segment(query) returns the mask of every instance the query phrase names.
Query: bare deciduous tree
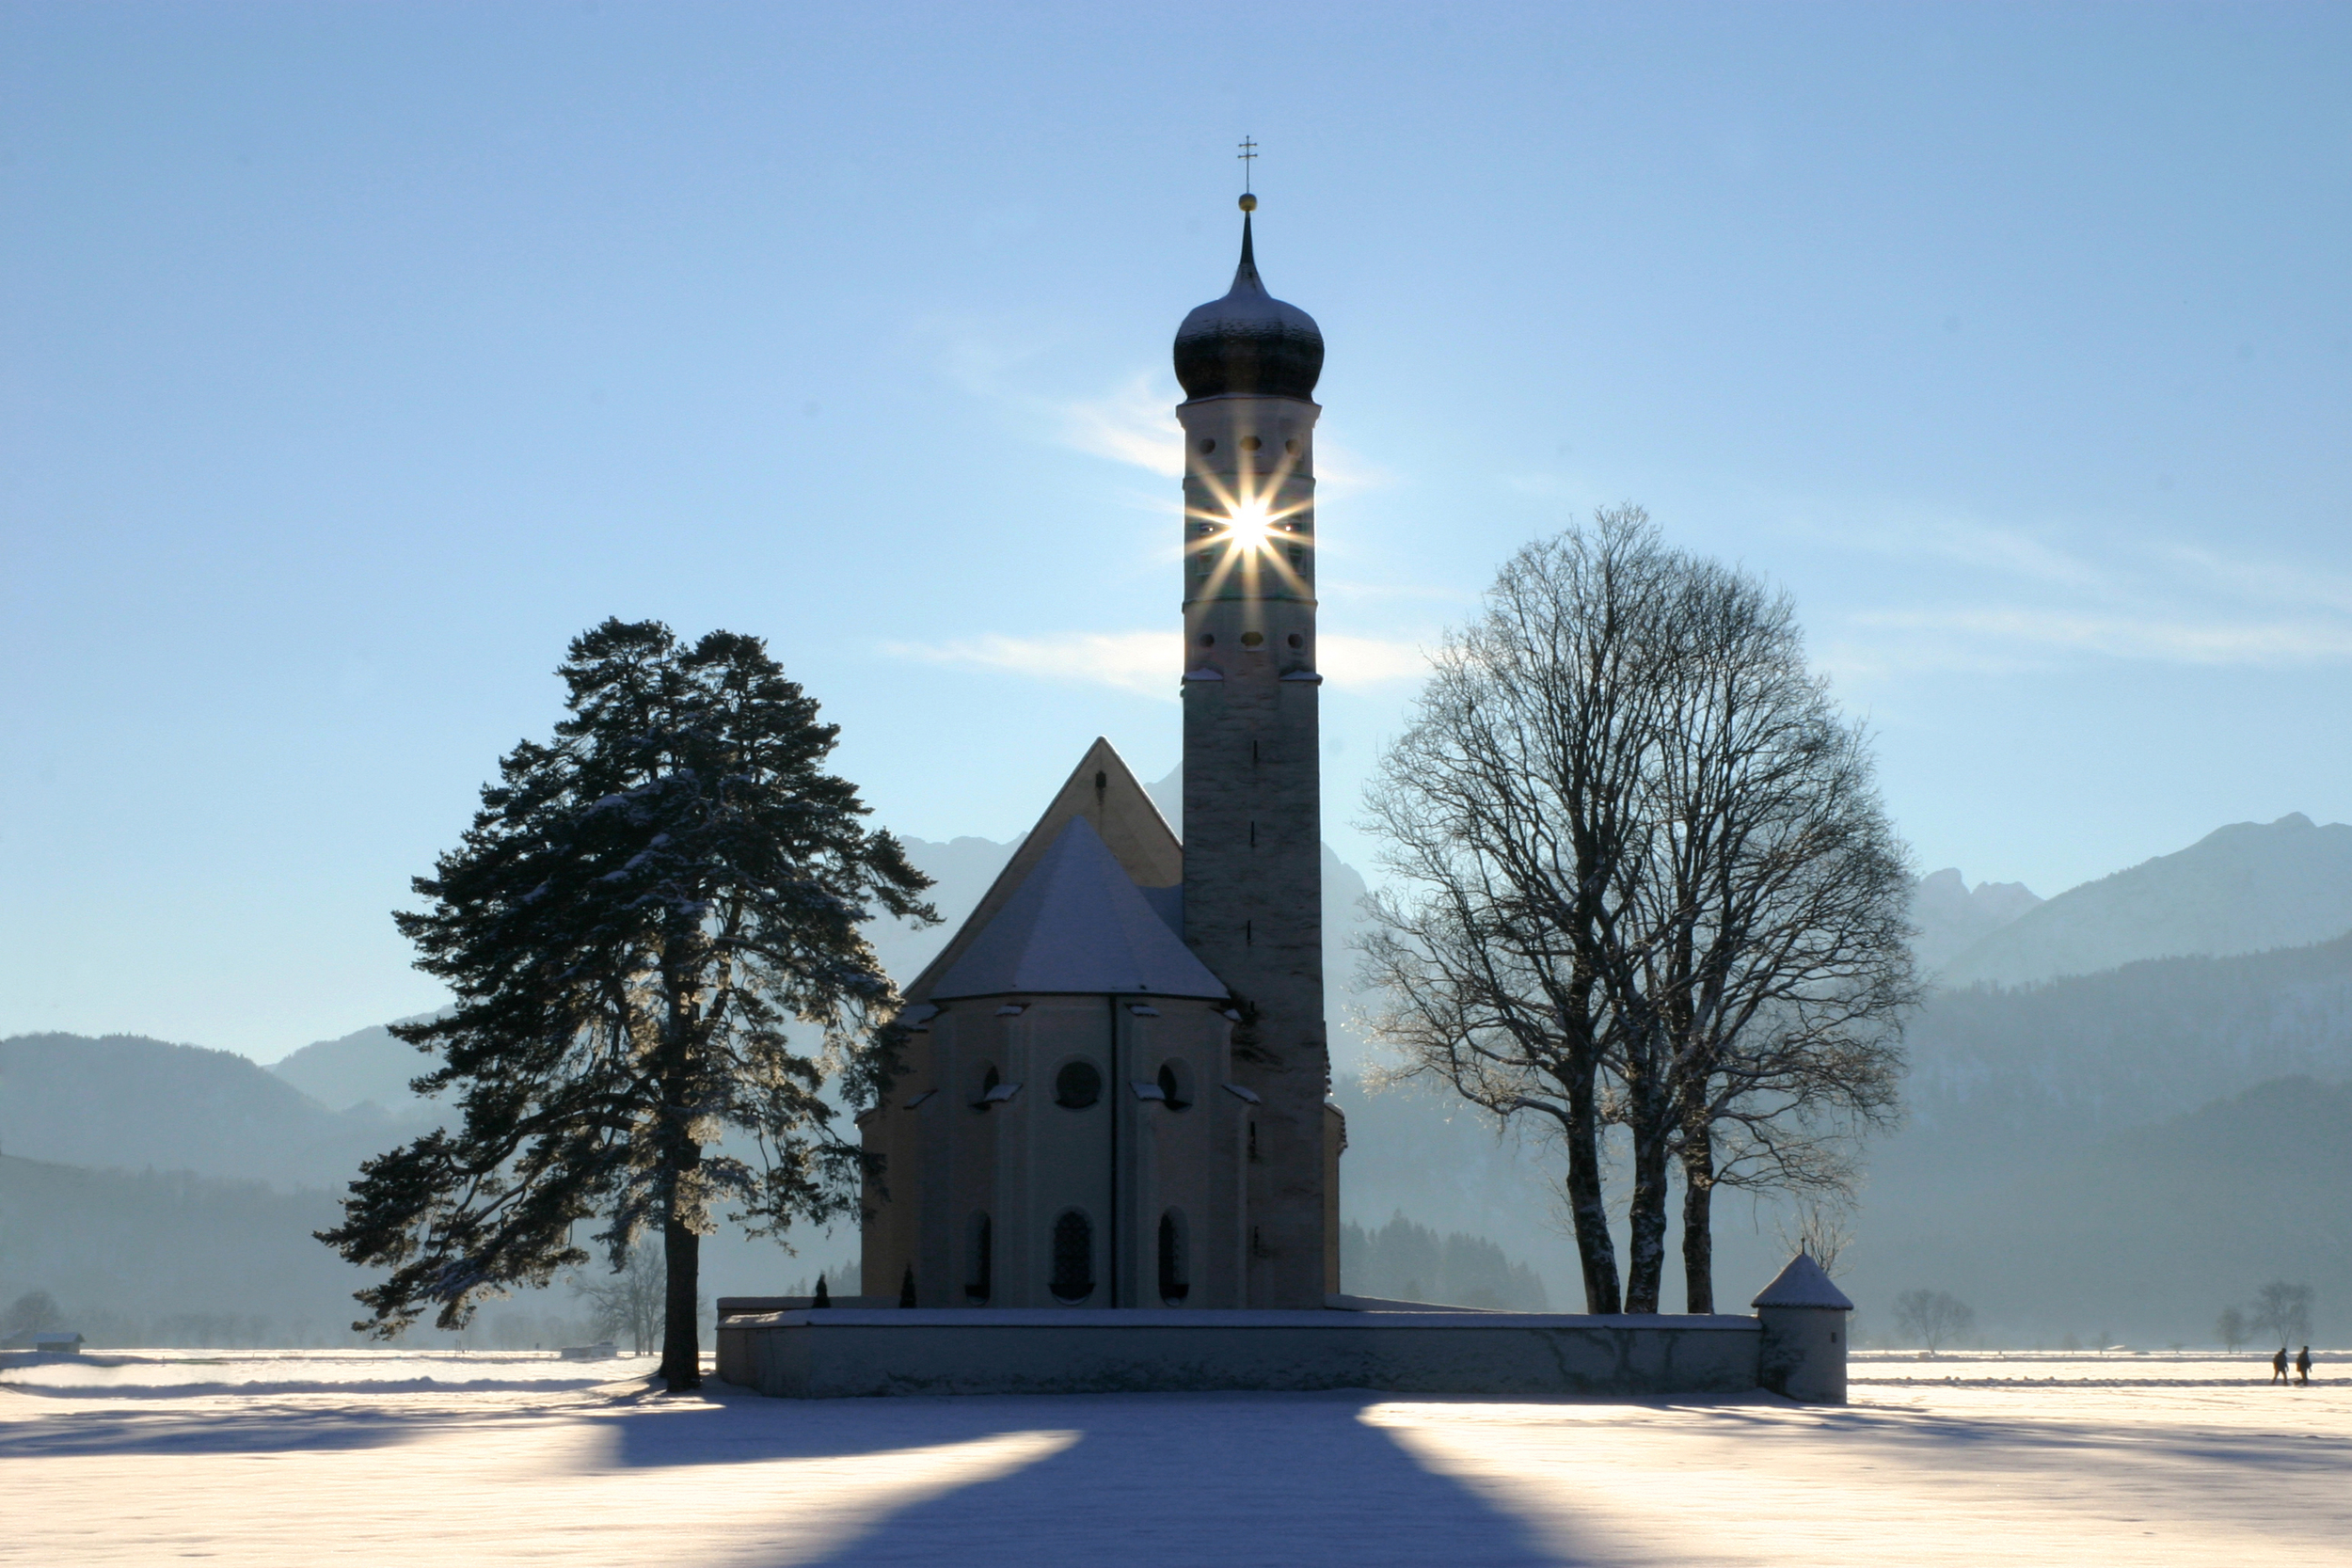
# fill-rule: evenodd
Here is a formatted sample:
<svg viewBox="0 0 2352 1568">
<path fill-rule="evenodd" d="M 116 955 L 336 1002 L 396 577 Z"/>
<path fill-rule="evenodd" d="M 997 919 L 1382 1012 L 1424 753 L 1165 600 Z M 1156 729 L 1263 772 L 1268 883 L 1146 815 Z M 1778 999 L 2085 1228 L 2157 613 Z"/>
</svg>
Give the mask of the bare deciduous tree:
<svg viewBox="0 0 2352 1568">
<path fill-rule="evenodd" d="M 2313 1292 L 2312 1286 L 2275 1279 L 2262 1287 L 2248 1317 L 2251 1327 L 2274 1335 L 2282 1346 L 2303 1340 L 2309 1337 Z"/>
<path fill-rule="evenodd" d="M 0 1316 L 0 1339 L 12 1339 L 39 1332 L 55 1330 L 63 1326 L 63 1316 L 53 1297 L 46 1291 L 34 1290 L 18 1296 Z"/>
<path fill-rule="evenodd" d="M 1746 574 L 1682 556 L 1653 669 L 1661 717 L 1641 774 L 1642 863 L 1624 879 L 1640 944 L 1621 968 L 1621 1008 L 1659 1040 L 1649 1058 L 1665 1076 L 1672 1142 L 1684 1176 L 1683 1258 L 1691 1312 L 1712 1312 L 1711 1196 L 1721 1186 L 1843 1194 L 1851 1189 L 1850 1139 L 1821 1136 L 1824 1127 L 1865 1125 L 1891 1116 L 1900 1067 L 1899 1021 L 1918 998 L 1909 948 L 1911 879 L 1903 853 L 1877 799 L 1866 735 L 1830 702 L 1825 681 L 1808 671 L 1792 605 Z M 1636 1173 L 1635 1235 L 1650 1226 L 1644 1200 L 1663 1197 L 1663 1182 Z"/>
<path fill-rule="evenodd" d="M 1404 1049 L 1396 1076 L 1435 1075 L 1502 1119 L 1531 1112 L 1549 1120 L 1567 1150 L 1566 1190 L 1592 1312 L 1617 1309 L 1619 1275 L 1603 1203 L 1599 1127 L 1613 1120 L 1629 1131 L 1632 1168 L 1625 1310 L 1656 1312 L 1666 1255 L 1669 1181 L 1678 1162 L 1685 1181 L 1684 1259 L 1692 1311 L 1712 1311 L 1710 1202 L 1719 1185 L 1847 1192 L 1852 1134 L 1892 1114 L 1901 1017 L 1917 997 L 1907 946 L 1908 868 L 1875 796 L 1867 744 L 1806 668 L 1791 606 L 1748 576 L 1666 547 L 1638 507 L 1518 551 L 1489 592 L 1483 615 L 1438 651 L 1411 727 L 1385 757 L 1366 801 L 1391 887 L 1374 900 L 1364 977 L 1386 999 L 1371 1021 L 1377 1036 Z"/>
<path fill-rule="evenodd" d="M 1845 1202 L 1833 1198 L 1808 1197 L 1800 1204 L 1793 1216 L 1777 1226 L 1777 1233 L 1785 1248 L 1810 1257 L 1826 1274 L 1836 1275 L 1839 1258 L 1853 1239 L 1851 1212 Z"/>
<path fill-rule="evenodd" d="M 586 1302 L 592 1324 L 597 1334 L 609 1338 L 628 1338 L 633 1352 L 642 1355 L 660 1346 L 667 1299 L 667 1270 L 660 1250 L 642 1240 L 630 1248 L 622 1266 L 596 1278 L 576 1273 L 569 1279 L 571 1293 Z"/>
<path fill-rule="evenodd" d="M 2250 1339 L 2251 1329 L 2245 1311 L 2233 1306 L 2223 1309 L 2217 1322 L 2217 1335 L 2229 1352 L 2233 1352 Z"/>
<path fill-rule="evenodd" d="M 1657 728 L 1657 691 L 1644 667 L 1671 583 L 1641 530 L 1606 523 L 1591 536 L 1574 533 L 1519 551 L 1489 594 L 1484 615 L 1439 648 L 1408 731 L 1387 753 L 1367 797 L 1368 827 L 1385 841 L 1381 860 L 1392 882 L 1371 899 L 1372 927 L 1363 943 L 1366 988 L 1383 999 L 1370 1022 L 1376 1037 L 1403 1048 L 1395 1076 L 1435 1075 L 1502 1120 L 1526 1113 L 1548 1120 L 1565 1151 L 1565 1198 L 1579 1249 L 1588 1312 L 1620 1311 L 1620 1276 L 1604 1198 L 1599 1135 L 1604 1117 L 1601 1069 L 1614 1024 L 1597 956 L 1613 943 L 1626 911 L 1620 874 L 1640 827 L 1634 817 L 1645 738 Z"/>
<path fill-rule="evenodd" d="M 1895 1306 L 1895 1319 L 1899 1328 L 1914 1336 L 1931 1355 L 1946 1342 L 1966 1333 L 1973 1326 L 1974 1310 L 1946 1291 L 1913 1289 L 1898 1296 Z"/>
</svg>

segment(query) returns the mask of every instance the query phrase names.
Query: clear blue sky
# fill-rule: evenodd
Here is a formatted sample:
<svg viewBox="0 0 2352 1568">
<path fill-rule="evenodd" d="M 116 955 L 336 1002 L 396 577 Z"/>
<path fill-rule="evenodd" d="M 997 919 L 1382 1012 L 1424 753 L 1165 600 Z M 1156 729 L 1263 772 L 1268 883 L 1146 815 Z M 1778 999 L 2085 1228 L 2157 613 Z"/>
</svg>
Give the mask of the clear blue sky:
<svg viewBox="0 0 2352 1568">
<path fill-rule="evenodd" d="M 1790 588 L 1842 697 L 1878 727 L 1887 796 L 1921 863 L 2054 892 L 2250 817 L 2352 818 L 2352 8 L 2340 7 L 641 6 L 8 6 L 0 11 L 0 1030 L 141 1031 L 261 1056 L 434 1004 L 386 915 L 460 830 L 500 752 L 558 717 L 554 667 L 569 636 L 611 613 L 758 633 L 844 728 L 838 763 L 904 833 L 1010 837 L 1098 732 L 1152 778 L 1176 762 L 1172 328 L 1231 275 L 1238 138 L 1256 136 L 1264 275 L 1324 325 L 1327 814 L 1343 855 L 1361 776 L 1409 699 L 1414 648 L 1463 614 L 1511 547 L 1607 502 L 1641 500 L 1678 542 L 1741 561 Z"/>
</svg>

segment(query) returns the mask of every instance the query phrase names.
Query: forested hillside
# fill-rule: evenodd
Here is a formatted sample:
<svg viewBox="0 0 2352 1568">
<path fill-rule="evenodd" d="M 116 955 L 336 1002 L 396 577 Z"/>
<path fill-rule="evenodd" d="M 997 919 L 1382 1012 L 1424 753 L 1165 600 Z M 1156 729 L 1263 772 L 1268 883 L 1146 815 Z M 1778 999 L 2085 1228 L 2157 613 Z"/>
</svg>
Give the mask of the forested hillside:
<svg viewBox="0 0 2352 1568">
<path fill-rule="evenodd" d="M 2153 960 L 2011 990 L 1979 987 L 1938 992 L 1917 1017 L 1908 1035 L 1912 1066 L 1905 1088 L 1911 1125 L 1875 1162 L 1882 1188 L 1899 1178 L 1996 1185 L 2015 1161 L 2057 1145 L 2076 1147 L 2223 1099 L 2266 1080 L 2300 1075 L 2333 1083 L 2352 1080 L 2352 935 L 2316 945 L 2233 957 Z"/>
<path fill-rule="evenodd" d="M 2315 1330 L 2330 1344 L 2352 1335 L 2352 1085 L 2282 1077 L 2187 1113 L 2079 1146 L 2054 1144 L 2012 1164 L 1983 1190 L 1937 1190 L 1919 1184 L 1868 1206 L 1842 1281 L 1864 1307 L 1858 1336 L 1889 1331 L 1888 1303 L 1905 1289 L 1947 1290 L 1976 1308 L 1979 1329 L 1995 1344 L 2059 1346 L 2069 1336 L 2083 1344 L 2208 1342 L 2220 1309 L 2250 1301 L 2263 1282 L 2279 1277 L 2315 1288 Z"/>
<path fill-rule="evenodd" d="M 95 1038 L 49 1033 L 0 1040 L 0 1152 L 33 1160 L 99 1168 L 188 1170 L 217 1177 L 265 1180 L 282 1187 L 342 1188 L 364 1159 L 408 1136 L 418 1122 L 372 1108 L 332 1111 L 242 1054 L 126 1036 Z"/>
<path fill-rule="evenodd" d="M 285 1193 L 260 1181 L 212 1179 L 179 1171 L 100 1171 L 0 1155 L 0 1300 L 38 1288 L 63 1305 L 71 1325 L 98 1343 L 210 1344 L 342 1343 L 357 1308 L 350 1296 L 367 1278 L 310 1238 L 310 1232 L 341 1218 L 332 1197 L 322 1192 Z"/>
</svg>

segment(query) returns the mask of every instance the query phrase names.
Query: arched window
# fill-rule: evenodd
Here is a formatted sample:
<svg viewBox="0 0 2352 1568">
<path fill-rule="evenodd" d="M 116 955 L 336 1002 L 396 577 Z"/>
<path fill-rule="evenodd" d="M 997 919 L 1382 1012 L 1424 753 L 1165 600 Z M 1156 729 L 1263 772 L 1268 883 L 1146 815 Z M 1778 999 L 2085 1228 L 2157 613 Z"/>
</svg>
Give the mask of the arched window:
<svg viewBox="0 0 2352 1568">
<path fill-rule="evenodd" d="M 993 1224 L 990 1216 L 985 1212 L 973 1215 L 969 1246 L 969 1271 L 964 1291 L 967 1299 L 975 1304 L 985 1304 L 993 1294 Z"/>
<path fill-rule="evenodd" d="M 1057 1075 L 1055 1086 L 1057 1103 L 1065 1108 L 1075 1110 L 1089 1108 L 1099 1101 L 1104 1083 L 1101 1074 L 1092 1063 L 1080 1059 L 1066 1063 Z"/>
<path fill-rule="evenodd" d="M 975 1109 L 985 1111 L 993 1103 L 990 1099 L 991 1092 L 997 1088 L 1002 1081 L 998 1070 L 993 1064 L 983 1062 L 977 1082 L 976 1092 L 971 1103 Z"/>
<path fill-rule="evenodd" d="M 1163 1213 L 1159 1222 L 1157 1239 L 1157 1281 L 1159 1293 L 1164 1302 L 1171 1306 L 1181 1304 L 1189 1294 L 1185 1228 L 1181 1215 L 1172 1210 Z"/>
<path fill-rule="evenodd" d="M 1053 1270 L 1049 1287 L 1055 1296 L 1067 1304 L 1085 1300 L 1095 1290 L 1092 1275 L 1092 1228 L 1087 1217 L 1074 1210 L 1063 1212 L 1054 1224 L 1052 1247 Z"/>
<path fill-rule="evenodd" d="M 1190 1075 L 1180 1063 L 1171 1060 L 1163 1063 L 1158 1071 L 1157 1080 L 1163 1102 L 1170 1111 L 1182 1111 L 1189 1107 L 1193 1101 L 1191 1093 Z"/>
</svg>

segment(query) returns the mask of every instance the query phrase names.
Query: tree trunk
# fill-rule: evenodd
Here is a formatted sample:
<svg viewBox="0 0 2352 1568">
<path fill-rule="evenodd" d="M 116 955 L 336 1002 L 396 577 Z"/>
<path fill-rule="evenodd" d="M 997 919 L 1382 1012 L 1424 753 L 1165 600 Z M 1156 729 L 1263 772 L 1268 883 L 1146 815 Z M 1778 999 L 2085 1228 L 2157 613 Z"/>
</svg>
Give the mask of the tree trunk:
<svg viewBox="0 0 2352 1568">
<path fill-rule="evenodd" d="M 1682 1152 L 1684 1189 L 1682 1221 L 1682 1249 L 1687 1292 L 1687 1311 L 1693 1314 L 1710 1314 L 1714 1311 L 1711 1263 L 1711 1198 L 1714 1172 L 1710 1137 L 1703 1125 L 1688 1136 Z"/>
<path fill-rule="evenodd" d="M 695 1318 L 698 1295 L 699 1236 L 677 1218 L 674 1209 L 664 1221 L 663 1244 L 667 1276 L 660 1375 L 672 1392 L 700 1387 L 698 1323 Z"/>
<path fill-rule="evenodd" d="M 1629 1059 L 1623 1071 L 1629 1092 L 1628 1122 L 1632 1141 L 1632 1177 L 1629 1211 L 1629 1272 L 1625 1307 L 1629 1314 L 1654 1314 L 1660 1311 L 1668 1226 L 1667 1208 L 1671 1157 L 1669 1128 L 1672 1107 L 1654 1064 Z"/>
<path fill-rule="evenodd" d="M 1629 1211 L 1629 1273 L 1624 1310 L 1635 1314 L 1655 1314 L 1660 1310 L 1666 1243 L 1669 1156 L 1663 1132 L 1634 1128 L 1633 1175 Z"/>
<path fill-rule="evenodd" d="M 1582 1271 L 1586 1311 L 1591 1314 L 1614 1315 L 1621 1311 L 1620 1278 L 1604 1197 L 1599 1146 L 1599 1122 L 1593 1071 L 1589 1068 L 1567 1085 L 1570 1114 L 1567 1133 L 1568 1170 L 1566 1191 Z"/>
</svg>

